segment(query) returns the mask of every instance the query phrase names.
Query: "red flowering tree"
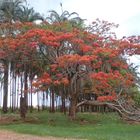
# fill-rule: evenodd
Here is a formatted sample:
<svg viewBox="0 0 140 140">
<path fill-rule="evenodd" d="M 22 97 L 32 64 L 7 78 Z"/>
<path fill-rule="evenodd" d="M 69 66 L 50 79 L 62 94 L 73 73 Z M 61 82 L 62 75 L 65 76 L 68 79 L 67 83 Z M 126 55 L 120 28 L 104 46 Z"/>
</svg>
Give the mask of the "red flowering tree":
<svg viewBox="0 0 140 140">
<path fill-rule="evenodd" d="M 25 39 L 28 47 L 33 47 L 40 55 L 41 59 L 45 60 L 46 64 L 46 68 L 44 68 L 38 77 L 34 82 L 33 85 L 37 88 L 41 90 L 45 90 L 49 88 L 56 88 L 59 90 L 65 89 L 65 94 L 69 97 L 70 103 L 70 109 L 69 114 L 72 119 L 76 118 L 75 117 L 76 109 L 77 105 L 77 101 L 79 94 L 83 92 L 84 84 L 85 79 L 91 79 L 94 92 L 98 97 L 98 101 L 113 101 L 117 99 L 120 91 L 124 93 L 130 86 L 134 84 L 134 79 L 129 70 L 128 69 L 128 65 L 122 56 L 127 49 L 131 50 L 129 47 L 130 44 L 125 42 L 112 39 L 111 38 L 106 41 L 103 37 L 98 36 L 97 34 L 93 34 L 86 31 L 77 29 L 69 28 L 70 29 L 65 28 L 64 24 L 60 23 L 62 24 L 57 25 L 55 24 L 51 25 L 47 24 L 47 25 L 29 30 L 24 34 L 21 37 Z M 49 29 L 44 29 L 45 26 Z"/>
<path fill-rule="evenodd" d="M 28 75 L 24 75 L 26 80 L 29 73 L 33 72 L 32 69 L 38 72 L 33 74 L 37 76 L 34 80 L 33 84 L 36 90 L 45 90 L 49 89 L 52 91 L 59 91 L 60 96 L 66 95 L 70 102 L 69 116 L 74 120 L 76 116 L 76 110 L 79 105 L 83 103 L 87 103 L 87 101 L 80 103 L 77 102 L 80 94 L 84 94 L 83 93 L 84 86 L 86 81 L 90 81 L 92 84 L 93 91 L 98 97 L 98 102 L 112 102 L 118 100 L 119 97 L 126 94 L 129 87 L 135 84 L 134 78 L 130 72 L 128 68 L 129 67 L 125 60 L 123 56 L 126 53 L 130 55 L 135 54 L 139 49 L 139 45 L 125 40 L 115 40 L 110 37 L 106 41 L 106 38 L 100 36 L 81 29 L 77 29 L 70 26 L 66 22 L 58 24 L 44 24 L 30 28 L 19 34 L 14 38 L 10 46 L 16 54 L 19 58 L 23 64 L 16 63 L 16 67 L 18 67 L 18 70 Z M 27 87 L 23 88 L 26 92 Z"/>
</svg>

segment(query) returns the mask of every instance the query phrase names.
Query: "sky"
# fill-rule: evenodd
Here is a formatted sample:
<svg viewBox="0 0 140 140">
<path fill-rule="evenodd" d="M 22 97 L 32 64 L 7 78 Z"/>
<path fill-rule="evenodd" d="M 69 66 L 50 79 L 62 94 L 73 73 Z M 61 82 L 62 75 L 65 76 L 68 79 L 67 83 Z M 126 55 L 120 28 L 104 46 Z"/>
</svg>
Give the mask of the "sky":
<svg viewBox="0 0 140 140">
<path fill-rule="evenodd" d="M 118 37 L 128 36 L 133 35 L 140 35 L 140 26 L 139 28 L 140 22 L 140 0 L 27 0 L 27 3 L 37 11 L 41 13 L 42 15 L 47 16 L 49 10 L 55 10 L 59 13 L 61 13 L 61 9 L 60 4 L 61 2 L 63 5 L 63 10 L 67 10 L 70 12 L 77 12 L 81 18 L 86 19 L 89 23 L 93 21 L 97 18 L 118 24 L 119 24 L 119 28 L 115 31 Z"/>
</svg>

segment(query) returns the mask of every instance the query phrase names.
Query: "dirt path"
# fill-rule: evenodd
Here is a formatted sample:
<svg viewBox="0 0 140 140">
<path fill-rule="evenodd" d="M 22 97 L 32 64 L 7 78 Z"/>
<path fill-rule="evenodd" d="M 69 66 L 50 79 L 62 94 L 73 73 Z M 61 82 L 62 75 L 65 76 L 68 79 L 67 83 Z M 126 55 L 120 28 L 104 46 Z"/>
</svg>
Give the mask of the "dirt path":
<svg viewBox="0 0 140 140">
<path fill-rule="evenodd" d="M 14 132 L 2 130 L 0 130 L 0 140 L 77 140 L 75 139 L 61 138 L 49 137 L 51 136 L 46 137 L 42 137 L 30 135 L 20 134 Z"/>
</svg>

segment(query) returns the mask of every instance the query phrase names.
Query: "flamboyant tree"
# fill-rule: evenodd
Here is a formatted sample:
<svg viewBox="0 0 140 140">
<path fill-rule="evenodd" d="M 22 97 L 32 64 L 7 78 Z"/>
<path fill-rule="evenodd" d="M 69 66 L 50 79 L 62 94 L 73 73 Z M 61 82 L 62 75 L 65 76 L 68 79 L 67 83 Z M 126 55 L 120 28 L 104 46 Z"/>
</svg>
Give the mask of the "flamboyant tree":
<svg viewBox="0 0 140 140">
<path fill-rule="evenodd" d="M 94 34 L 86 30 L 73 27 L 67 22 L 62 22 L 51 24 L 47 23 L 43 23 L 40 25 L 36 25 L 28 24 L 24 26 L 19 30 L 16 30 L 14 35 L 7 37 L 1 37 L 0 46 L 1 60 L 5 60 L 12 64 L 12 70 L 15 75 L 20 75 L 22 85 L 22 78 L 24 78 L 24 88 L 21 84 L 21 96 L 33 91 L 34 90 L 38 91 L 39 90 L 44 91 L 48 90 L 53 93 L 56 92 L 59 96 L 63 97 L 65 96 L 70 102 L 69 115 L 71 119 L 75 119 L 77 106 L 79 106 L 78 99 L 80 94 L 83 94 L 83 92 L 86 82 L 90 82 L 92 86 L 93 92 L 97 95 L 97 99 L 100 103 L 105 101 L 110 102 L 116 101 L 120 96 L 126 96 L 128 91 L 131 86 L 135 85 L 135 79 L 131 73 L 128 68 L 129 66 L 126 62 L 125 55 L 139 54 L 140 47 L 138 43 L 130 40 L 131 39 L 116 40 L 110 37 L 107 38 L 98 34 Z M 30 78 L 31 82 L 35 89 L 31 86 L 31 90 L 27 84 L 28 77 Z"/>
<path fill-rule="evenodd" d="M 105 42 L 103 37 L 101 37 L 96 34 L 92 34 L 88 32 L 83 30 L 73 29 L 68 31 L 64 30 L 57 30 L 58 28 L 49 28 L 55 25 L 45 25 L 29 30 L 24 34 L 19 37 L 26 39 L 25 45 L 28 47 L 32 46 L 36 51 L 40 53 L 41 57 L 45 62 L 45 66 L 44 68 L 35 80 L 33 84 L 37 89 L 43 90 L 52 89 L 52 90 L 57 89 L 61 91 L 63 88 L 65 92 L 60 94 L 66 94 L 69 99 L 70 103 L 70 107 L 69 114 L 73 120 L 76 116 L 76 111 L 77 101 L 79 94 L 83 92 L 84 83 L 88 78 L 93 84 L 93 90 L 95 94 L 97 94 L 99 101 L 112 101 L 117 99 L 121 91 L 124 95 L 127 93 L 127 89 L 135 83 L 134 78 L 128 69 L 128 65 L 122 56 L 128 52 L 135 54 L 139 48 L 139 45 L 134 44 L 127 41 L 109 39 Z M 61 29 L 65 29 L 62 25 L 63 24 L 59 24 L 59 28 L 62 26 Z M 137 49 L 133 52 L 134 48 Z M 15 47 L 19 47 L 18 45 Z"/>
</svg>

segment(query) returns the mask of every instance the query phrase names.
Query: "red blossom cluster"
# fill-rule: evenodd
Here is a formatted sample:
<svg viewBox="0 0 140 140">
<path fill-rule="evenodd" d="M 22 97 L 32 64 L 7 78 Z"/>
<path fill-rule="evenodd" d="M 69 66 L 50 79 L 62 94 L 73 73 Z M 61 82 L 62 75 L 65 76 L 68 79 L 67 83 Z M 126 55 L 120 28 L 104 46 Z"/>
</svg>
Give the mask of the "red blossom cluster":
<svg viewBox="0 0 140 140">
<path fill-rule="evenodd" d="M 91 79 L 92 77 L 93 82 L 94 88 L 93 88 L 96 94 L 97 93 L 99 95 L 99 99 L 100 101 L 102 100 L 106 100 L 109 96 L 109 99 L 107 100 L 115 99 L 115 95 L 117 94 L 116 91 L 118 88 L 119 87 L 126 87 L 124 88 L 131 86 L 133 83 L 133 76 L 131 74 L 127 73 L 123 76 L 119 71 L 113 71 L 115 72 L 106 73 L 102 72 L 94 73 L 90 74 Z M 105 94 L 109 94 L 105 96 L 101 96 L 100 98 L 100 95 L 104 95 Z"/>
<path fill-rule="evenodd" d="M 108 95 L 110 96 L 100 96 L 96 99 L 101 102 L 108 101 L 112 101 L 116 99 L 116 96 L 112 96 Z"/>
<path fill-rule="evenodd" d="M 27 69 L 29 74 L 33 72 L 38 76 L 33 85 L 38 88 L 43 89 L 47 88 L 51 86 L 61 86 L 59 85 L 67 86 L 71 86 L 74 78 L 76 82 L 80 79 L 87 77 L 93 79 L 93 87 L 96 94 L 98 94 L 98 100 L 102 101 L 106 100 L 110 101 L 114 99 L 116 93 L 117 95 L 116 89 L 121 86 L 126 88 L 134 83 L 134 78 L 128 70 L 128 66 L 125 60 L 121 59 L 121 55 L 126 53 L 130 55 L 134 54 L 138 54 L 140 51 L 140 46 L 138 43 L 134 43 L 129 40 L 117 40 L 111 39 L 108 41 L 104 41 L 106 39 L 96 34 L 90 33 L 88 31 L 75 29 L 69 30 L 64 27 L 64 24 L 54 25 L 44 24 L 48 28 L 43 28 L 36 26 L 25 24 L 24 27 L 29 26 L 29 27 L 26 31 L 21 29 L 21 31 L 14 37 L 6 37 L 0 38 L 0 58 L 7 59 L 12 62 L 17 63 L 14 65 L 19 73 L 23 71 L 25 68 L 25 65 Z M 104 94 L 108 93 L 108 95 Z"/>
<path fill-rule="evenodd" d="M 73 54 L 75 55 L 65 55 L 61 56 L 58 58 L 57 59 L 57 60 L 59 67 L 64 68 L 66 68 L 70 66 L 74 66 L 76 64 L 80 64 L 89 65 L 91 62 L 95 57 L 88 55 L 81 56 L 77 54 Z"/>
</svg>

